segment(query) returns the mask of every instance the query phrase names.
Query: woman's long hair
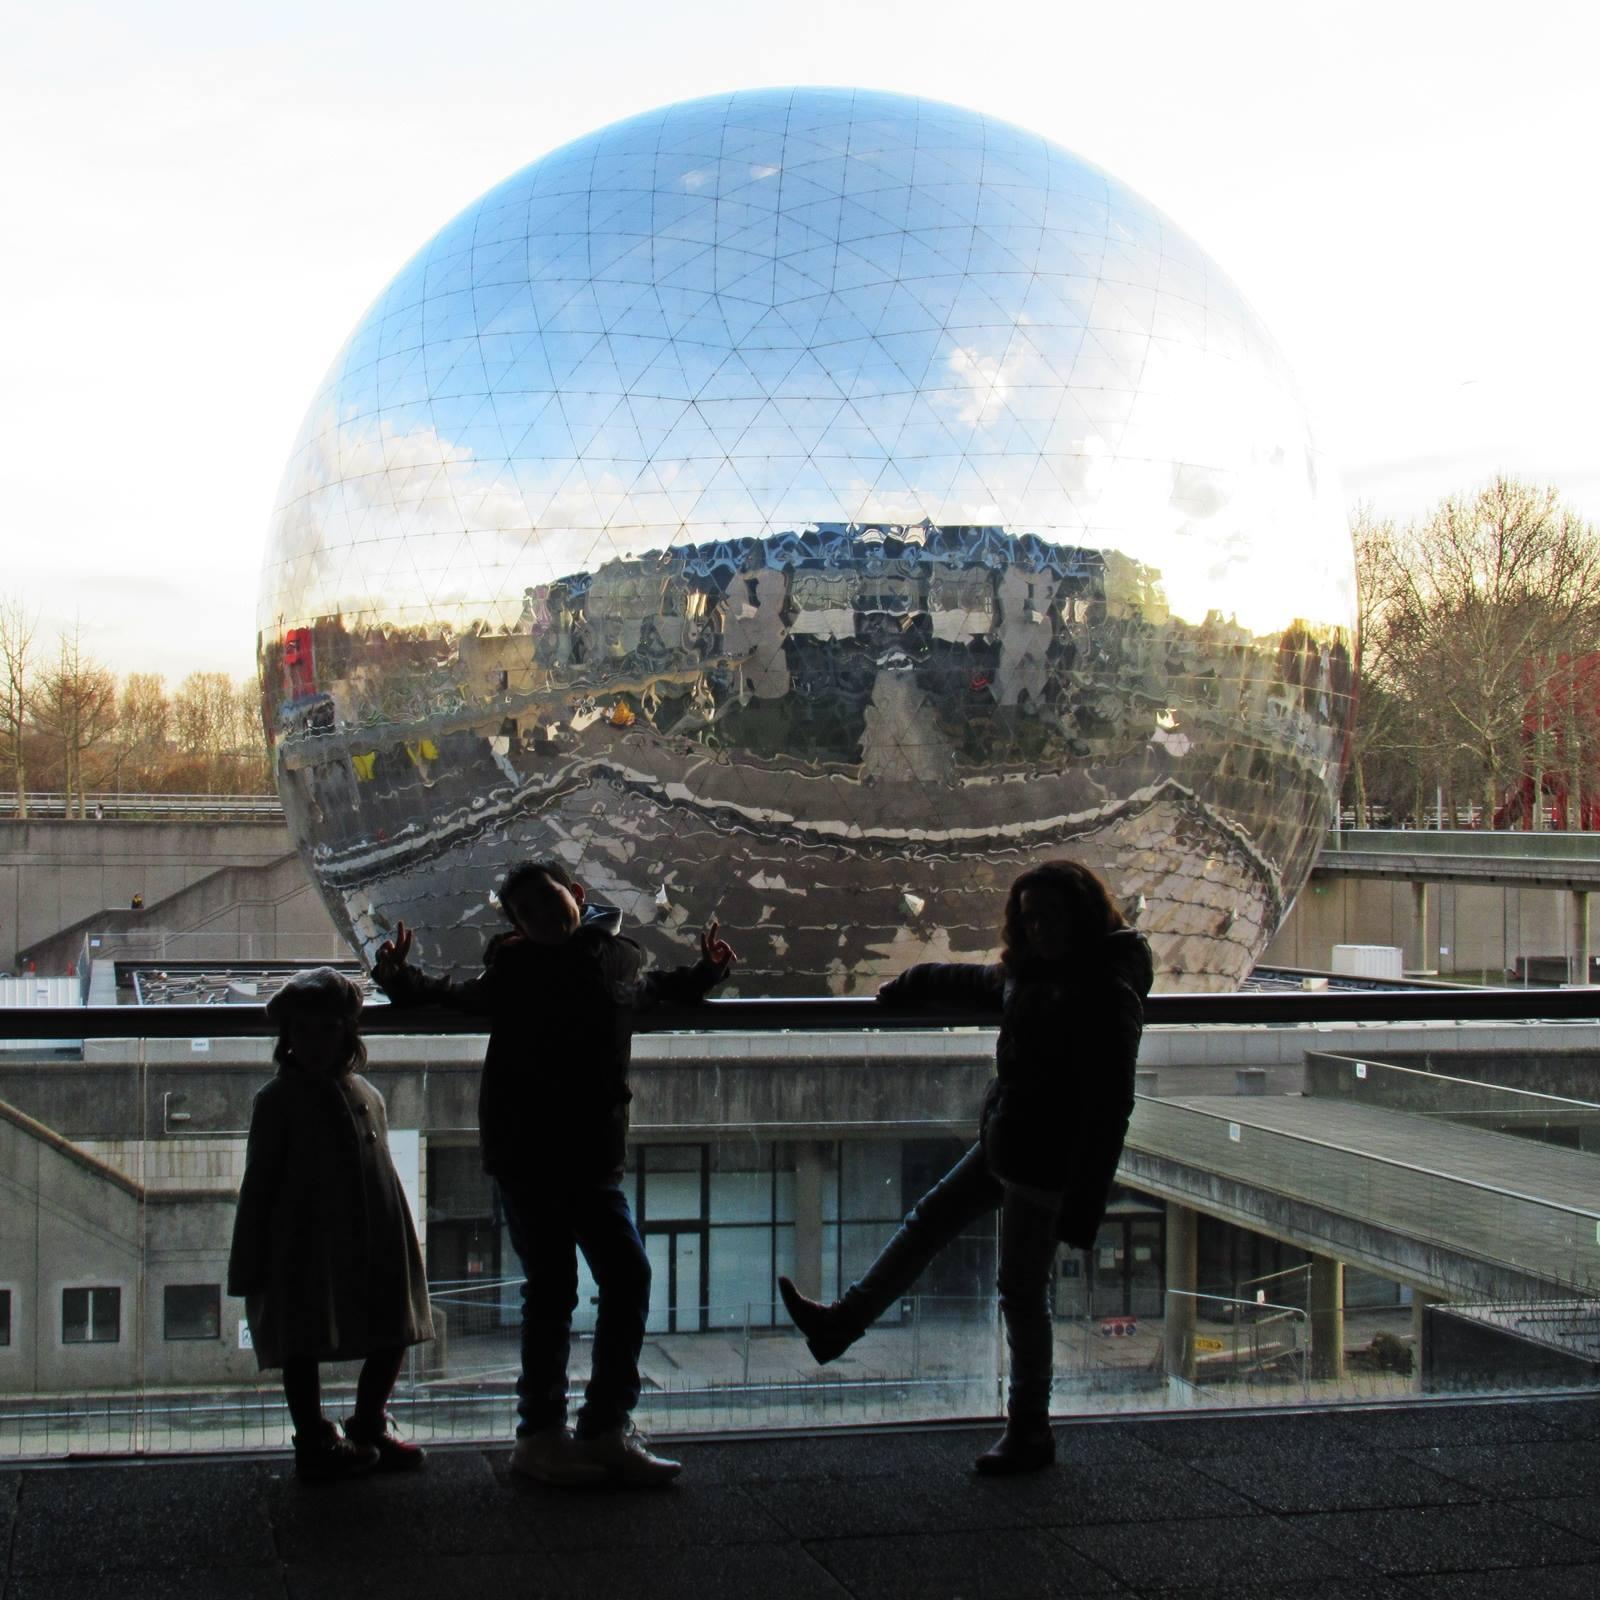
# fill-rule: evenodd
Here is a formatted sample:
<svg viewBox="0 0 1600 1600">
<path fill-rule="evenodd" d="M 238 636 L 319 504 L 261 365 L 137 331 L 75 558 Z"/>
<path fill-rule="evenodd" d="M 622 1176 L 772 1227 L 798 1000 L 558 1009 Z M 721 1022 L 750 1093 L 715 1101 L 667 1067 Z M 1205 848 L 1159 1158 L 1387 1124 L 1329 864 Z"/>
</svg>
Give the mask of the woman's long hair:
<svg viewBox="0 0 1600 1600">
<path fill-rule="evenodd" d="M 1128 925 L 1105 882 L 1091 869 L 1076 861 L 1061 859 L 1043 862 L 1020 875 L 1012 884 L 1006 902 L 1002 932 L 1002 962 L 1014 972 L 1034 962 L 1021 912 L 1022 895 L 1027 889 L 1040 890 L 1054 897 L 1066 910 L 1074 946 L 1084 950 L 1111 933 Z"/>
</svg>

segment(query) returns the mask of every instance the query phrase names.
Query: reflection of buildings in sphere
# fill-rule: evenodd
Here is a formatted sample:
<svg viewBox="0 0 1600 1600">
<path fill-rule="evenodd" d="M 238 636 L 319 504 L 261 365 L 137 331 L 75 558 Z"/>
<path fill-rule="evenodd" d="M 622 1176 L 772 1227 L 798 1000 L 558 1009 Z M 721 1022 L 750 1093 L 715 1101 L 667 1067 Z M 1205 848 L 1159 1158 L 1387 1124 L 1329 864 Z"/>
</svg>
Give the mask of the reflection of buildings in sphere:
<svg viewBox="0 0 1600 1600">
<path fill-rule="evenodd" d="M 318 844 L 318 868 L 369 941 L 424 900 L 439 959 L 468 964 L 481 940 L 485 886 L 518 856 L 557 854 L 647 922 L 663 884 L 681 921 L 703 910 L 744 931 L 745 985 L 849 988 L 875 981 L 909 950 L 902 897 L 930 902 L 937 927 L 953 937 L 952 897 L 979 895 L 964 925 L 975 950 L 992 946 L 997 897 L 1026 856 L 1073 849 L 1102 865 L 1143 916 L 1170 973 L 1208 981 L 1243 976 L 1250 949 L 1284 910 L 1282 867 L 1229 818 L 1270 806 L 1285 822 L 1322 802 L 1339 732 L 1326 710 L 1349 693 L 1343 644 L 1260 642 L 1213 617 L 1197 627 L 1170 618 L 1157 576 L 1129 560 L 979 529 L 861 530 L 823 524 L 807 535 L 685 549 L 558 579 L 522 607 L 512 632 L 468 634 L 435 669 L 434 710 L 404 719 L 367 696 L 392 684 L 380 641 L 351 639 L 334 619 L 298 636 L 283 686 L 303 691 L 317 657 L 360 659 L 364 669 L 286 705 L 279 757 L 290 814 Z M 824 864 L 846 866 L 827 909 L 785 903 L 746 886 L 783 881 L 787 895 L 820 896 Z M 415 675 L 412 640 L 392 643 Z M 316 712 L 290 732 L 291 705 Z M 1186 763 L 1197 749 L 1224 760 Z"/>
<path fill-rule="evenodd" d="M 495 916 L 487 893 L 511 859 L 558 852 L 676 956 L 714 910 L 740 945 L 742 990 L 860 990 L 913 958 L 992 948 L 1003 888 L 1029 860 L 1070 850 L 1105 868 L 1154 939 L 1166 986 L 1227 987 L 1250 968 L 1297 891 L 1332 812 L 1349 709 L 1353 566 L 1337 497 L 1272 344 L 1220 273 L 1168 222 L 1096 170 L 1016 129 L 933 103 L 825 89 L 739 95 L 651 112 L 550 154 L 469 208 L 402 271 L 352 336 L 313 405 L 284 482 L 263 579 L 261 661 L 285 810 L 336 917 L 367 947 L 403 916 L 436 964 L 472 967 Z"/>
</svg>

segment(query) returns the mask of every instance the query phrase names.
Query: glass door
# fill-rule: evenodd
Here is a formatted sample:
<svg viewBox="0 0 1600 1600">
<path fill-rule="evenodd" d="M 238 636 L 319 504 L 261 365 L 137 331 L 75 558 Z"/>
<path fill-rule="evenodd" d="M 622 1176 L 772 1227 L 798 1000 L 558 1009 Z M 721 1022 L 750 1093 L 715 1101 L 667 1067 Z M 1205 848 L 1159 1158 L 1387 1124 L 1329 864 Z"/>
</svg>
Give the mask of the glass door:
<svg viewBox="0 0 1600 1600">
<path fill-rule="evenodd" d="M 652 1273 L 651 1308 L 645 1331 L 654 1334 L 703 1331 L 704 1323 L 704 1230 L 701 1225 L 679 1227 L 656 1225 L 647 1227 L 643 1238 Z"/>
</svg>

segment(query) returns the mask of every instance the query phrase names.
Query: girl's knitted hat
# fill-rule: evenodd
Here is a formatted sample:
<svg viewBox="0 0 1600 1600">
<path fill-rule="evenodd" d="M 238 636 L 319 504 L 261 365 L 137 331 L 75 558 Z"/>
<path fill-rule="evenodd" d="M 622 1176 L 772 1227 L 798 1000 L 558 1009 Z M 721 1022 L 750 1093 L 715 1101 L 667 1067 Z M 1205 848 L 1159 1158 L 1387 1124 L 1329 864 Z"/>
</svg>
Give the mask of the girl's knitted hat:
<svg viewBox="0 0 1600 1600">
<path fill-rule="evenodd" d="M 315 1014 L 339 1017 L 354 1024 L 363 1006 L 363 999 L 359 987 L 347 977 L 329 966 L 296 972 L 268 1001 L 265 1010 L 268 1021 L 277 1025 L 293 1014 Z"/>
</svg>

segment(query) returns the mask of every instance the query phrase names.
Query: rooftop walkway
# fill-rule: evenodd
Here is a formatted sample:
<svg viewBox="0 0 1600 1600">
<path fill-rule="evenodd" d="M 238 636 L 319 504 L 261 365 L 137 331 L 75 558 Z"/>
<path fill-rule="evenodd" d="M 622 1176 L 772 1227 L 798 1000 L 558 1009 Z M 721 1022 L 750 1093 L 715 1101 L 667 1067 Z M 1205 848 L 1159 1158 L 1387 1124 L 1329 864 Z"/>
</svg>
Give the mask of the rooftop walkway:
<svg viewBox="0 0 1600 1600">
<path fill-rule="evenodd" d="M 1058 1428 L 1061 1461 L 1053 1472 L 1010 1482 L 973 1479 L 966 1468 L 994 1429 L 948 1428 L 682 1442 L 685 1477 L 670 1489 L 635 1494 L 547 1490 L 508 1476 L 506 1447 L 435 1449 L 422 1474 L 306 1491 L 291 1480 L 286 1456 L 33 1467 L 0 1472 L 0 1574 L 5 1600 L 244 1600 L 576 1596 L 621 1600 L 841 1600 L 1028 1600 L 1067 1595 L 1171 1596 L 1173 1600 L 1398 1600 L 1402 1598 L 1594 1600 L 1600 1585 L 1600 1397 L 1070 1423 Z"/>
<path fill-rule="evenodd" d="M 1265 1226 L 1308 1247 L 1451 1298 L 1527 1299 L 1600 1283 L 1600 1159 L 1594 1152 L 1573 1150 L 1457 1123 L 1319 1096 L 1191 1096 L 1138 1102 L 1122 1167 L 1124 1180 L 1250 1227 Z"/>
<path fill-rule="evenodd" d="M 1389 830 L 1353 829 L 1328 834 L 1313 869 L 1317 875 L 1365 878 L 1400 878 L 1415 881 L 1470 883 L 1587 890 L 1600 889 L 1600 835 L 1590 832 L 1564 832 L 1505 830 Z"/>
</svg>

